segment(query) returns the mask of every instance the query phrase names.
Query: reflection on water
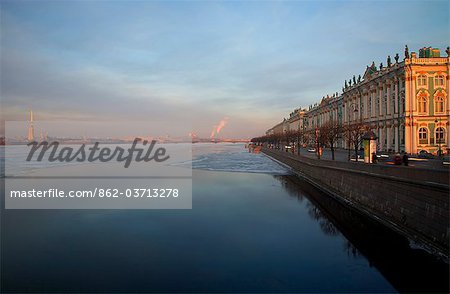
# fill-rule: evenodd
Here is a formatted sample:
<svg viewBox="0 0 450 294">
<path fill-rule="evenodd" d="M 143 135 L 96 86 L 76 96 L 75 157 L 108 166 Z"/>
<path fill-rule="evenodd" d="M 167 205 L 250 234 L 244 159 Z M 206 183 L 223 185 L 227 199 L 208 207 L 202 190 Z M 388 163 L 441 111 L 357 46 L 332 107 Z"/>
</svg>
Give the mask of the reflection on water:
<svg viewBox="0 0 450 294">
<path fill-rule="evenodd" d="M 363 255 L 367 258 L 369 262 L 379 270 L 399 292 L 432 292 L 447 293 L 449 289 L 449 269 L 448 265 L 422 250 L 411 248 L 407 239 L 382 225 L 362 215 L 334 200 L 327 195 L 319 191 L 304 181 L 293 176 L 276 177 L 282 184 L 292 197 L 298 197 L 302 202 L 305 195 L 311 202 L 308 206 L 308 214 L 319 223 L 322 230 L 325 234 L 336 236 L 341 233 L 347 238 L 344 249 L 349 256 L 356 257 Z"/>
<path fill-rule="evenodd" d="M 294 176 L 270 173 L 226 172 L 193 170 L 193 210 L 8 210 L 1 213 L 2 239 L 2 290 L 14 292 L 273 292 L 414 292 L 425 290 L 443 290 L 448 268 L 422 251 L 409 248 L 407 240 L 345 207 Z M 243 153 L 234 146 L 217 146 L 213 153 L 221 155 L 210 168 L 226 166 L 232 168 L 226 159 L 244 158 L 250 165 L 252 156 Z M 279 168 L 275 162 L 263 160 L 265 169 L 273 171 Z M 197 156 L 207 153 L 209 149 L 205 147 Z"/>
</svg>

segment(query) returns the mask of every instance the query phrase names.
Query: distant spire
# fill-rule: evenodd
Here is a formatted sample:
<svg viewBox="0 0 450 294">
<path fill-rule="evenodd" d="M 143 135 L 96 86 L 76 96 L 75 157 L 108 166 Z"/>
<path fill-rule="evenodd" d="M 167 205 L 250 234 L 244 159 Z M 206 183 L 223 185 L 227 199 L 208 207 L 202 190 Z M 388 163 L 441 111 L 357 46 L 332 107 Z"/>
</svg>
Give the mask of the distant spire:
<svg viewBox="0 0 450 294">
<path fill-rule="evenodd" d="M 29 142 L 35 141 L 34 140 L 34 133 L 33 116 L 33 112 L 34 111 L 30 110 L 30 118 L 29 123 L 28 134 L 27 138 Z"/>
</svg>

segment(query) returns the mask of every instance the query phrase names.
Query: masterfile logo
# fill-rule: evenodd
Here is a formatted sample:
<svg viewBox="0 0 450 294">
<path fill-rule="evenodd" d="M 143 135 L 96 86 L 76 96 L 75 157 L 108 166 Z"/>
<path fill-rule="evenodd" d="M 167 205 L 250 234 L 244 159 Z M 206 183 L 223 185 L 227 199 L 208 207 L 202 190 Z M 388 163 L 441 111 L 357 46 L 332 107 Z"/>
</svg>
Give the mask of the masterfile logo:
<svg viewBox="0 0 450 294">
<path fill-rule="evenodd" d="M 29 141 L 29 122 L 15 122 L 6 122 L 5 171 L 5 189 L 6 195 L 5 208 L 11 209 L 192 209 L 192 143 L 190 135 L 191 129 L 185 125 L 181 126 L 170 122 L 89 122 L 33 121 L 33 128 L 44 129 L 45 136 L 34 137 Z"/>
<path fill-rule="evenodd" d="M 150 143 L 146 140 L 142 140 L 136 137 L 128 150 L 117 145 L 114 149 L 107 146 L 100 148 L 100 142 L 95 142 L 92 147 L 86 147 L 86 144 L 81 144 L 78 149 L 71 147 L 64 147 L 59 149 L 60 143 L 56 141 L 50 143 L 46 141 L 40 142 L 30 142 L 27 146 L 31 147 L 26 160 L 28 161 L 32 161 L 37 150 L 40 151 L 34 160 L 38 161 L 42 161 L 47 151 L 51 149 L 48 156 L 48 161 L 53 162 L 57 161 L 62 162 L 71 162 L 75 161 L 80 162 L 93 162 L 97 161 L 102 162 L 107 162 L 115 160 L 118 162 L 124 162 L 124 167 L 128 168 L 133 160 L 140 162 L 142 161 L 147 162 L 153 161 L 158 162 L 163 162 L 169 159 L 171 155 L 167 155 L 166 147 L 154 147 L 158 143 L 154 139 Z M 137 148 L 138 142 L 142 141 L 141 145 L 147 149 Z"/>
</svg>

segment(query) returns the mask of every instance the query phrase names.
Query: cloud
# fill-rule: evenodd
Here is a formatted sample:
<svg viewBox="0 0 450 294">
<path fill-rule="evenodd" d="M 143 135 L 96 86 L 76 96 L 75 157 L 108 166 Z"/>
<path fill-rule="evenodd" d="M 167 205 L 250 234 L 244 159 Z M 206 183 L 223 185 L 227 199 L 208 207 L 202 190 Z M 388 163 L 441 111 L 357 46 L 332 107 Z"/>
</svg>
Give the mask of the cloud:
<svg viewBox="0 0 450 294">
<path fill-rule="evenodd" d="M 226 127 L 219 130 L 222 136 L 244 137 L 258 135 L 296 108 L 320 101 L 322 96 L 340 91 L 344 80 L 363 73 L 365 66 L 373 61 L 385 63 L 386 56 L 402 52 L 404 44 L 408 43 L 411 49 L 430 45 L 442 48 L 448 44 L 448 3 L 436 1 L 431 5 L 419 2 L 408 3 L 408 13 L 399 14 L 406 2 L 316 2 L 150 2 L 136 3 L 131 6 L 118 2 L 43 2 L 38 4 L 31 2 L 6 2 L 2 7 L 1 32 L 1 92 L 3 117 L 9 119 L 22 118 L 28 109 L 34 108 L 37 116 L 55 119 L 65 118 L 84 119 L 164 119 L 192 124 L 193 129 L 201 137 L 211 136 L 211 125 L 217 125 L 218 118 L 229 117 Z M 436 17 L 423 19 L 420 15 L 423 11 Z M 423 25 L 417 26 L 416 19 L 421 19 Z"/>
</svg>

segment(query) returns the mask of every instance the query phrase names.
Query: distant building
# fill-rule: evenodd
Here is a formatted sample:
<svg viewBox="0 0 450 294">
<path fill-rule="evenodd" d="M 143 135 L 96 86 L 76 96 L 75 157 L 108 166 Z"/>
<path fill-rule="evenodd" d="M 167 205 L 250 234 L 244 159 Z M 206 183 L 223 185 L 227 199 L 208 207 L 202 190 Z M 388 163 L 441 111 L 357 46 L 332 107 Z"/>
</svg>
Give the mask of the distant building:
<svg viewBox="0 0 450 294">
<path fill-rule="evenodd" d="M 303 122 L 304 115 L 306 112 L 306 110 L 301 108 L 297 108 L 291 113 L 289 119 L 287 119 L 287 120 L 289 124 L 289 129 L 290 131 L 294 131 L 303 130 L 304 128 Z"/>
<path fill-rule="evenodd" d="M 342 96 L 339 96 L 337 92 L 331 96 L 327 95 L 328 96 L 322 98 L 320 104 L 316 104 L 310 107 L 308 111 L 304 115 L 304 130 L 310 130 L 315 129 L 328 122 L 331 121 L 342 124 L 343 123 L 342 116 Z M 341 141 L 339 141 L 339 147 L 344 147 Z"/>
<path fill-rule="evenodd" d="M 382 151 L 417 153 L 422 150 L 434 153 L 440 150 L 449 152 L 449 143 L 450 131 L 449 122 L 450 104 L 448 95 L 449 87 L 450 48 L 446 49 L 447 57 L 440 57 L 439 49 L 428 47 L 419 50 L 419 56 L 414 52 L 410 53 L 406 46 L 403 61 L 399 61 L 398 53 L 394 58 L 393 62 L 389 56 L 384 67 L 382 63 L 378 67 L 374 64 L 367 66 L 363 75 L 345 82 L 342 94 L 334 94 L 323 98 L 320 103 L 313 106 L 303 113 L 303 129 L 308 130 L 315 129 L 330 120 L 345 124 L 360 122 L 367 124 L 378 136 L 377 150 Z M 338 143 L 339 147 L 347 148 L 348 144 L 342 138 Z"/>
<path fill-rule="evenodd" d="M 282 122 L 276 125 L 267 131 L 266 130 L 266 135 L 272 135 L 277 134 L 275 135 L 281 134 L 283 133 L 285 121 Z"/>
</svg>

